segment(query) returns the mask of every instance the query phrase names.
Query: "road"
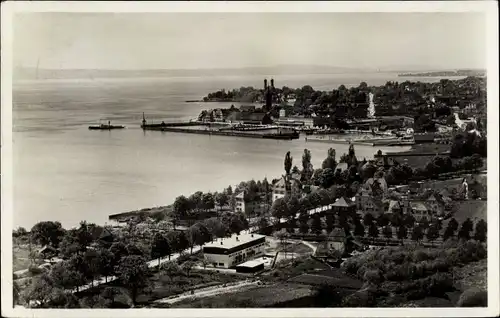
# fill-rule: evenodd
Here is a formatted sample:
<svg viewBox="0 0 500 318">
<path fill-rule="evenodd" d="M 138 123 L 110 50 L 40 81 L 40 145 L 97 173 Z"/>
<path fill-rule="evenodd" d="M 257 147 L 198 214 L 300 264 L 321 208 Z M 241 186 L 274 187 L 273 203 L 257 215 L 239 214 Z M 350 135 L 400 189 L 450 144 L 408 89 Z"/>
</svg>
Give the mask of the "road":
<svg viewBox="0 0 500 318">
<path fill-rule="evenodd" d="M 118 278 L 115 276 L 108 276 L 107 278 L 101 277 L 88 284 L 78 287 L 78 289 L 66 290 L 73 293 L 83 291 L 88 289 L 102 284 L 112 282 Z M 154 268 L 169 261 L 173 261 L 180 257 L 180 256 L 190 252 L 190 247 L 181 253 L 174 253 L 169 257 L 164 257 L 159 259 L 155 259 L 148 262 L 148 268 Z M 202 247 L 198 246 L 192 248 L 192 252 L 195 253 L 201 250 Z"/>
<path fill-rule="evenodd" d="M 172 304 L 184 300 L 193 298 L 197 298 L 208 297 L 236 291 L 241 288 L 249 286 L 258 285 L 260 281 L 243 280 L 232 284 L 223 284 L 197 290 L 190 291 L 173 297 L 164 298 L 154 302 L 161 303 L 167 303 Z"/>
</svg>

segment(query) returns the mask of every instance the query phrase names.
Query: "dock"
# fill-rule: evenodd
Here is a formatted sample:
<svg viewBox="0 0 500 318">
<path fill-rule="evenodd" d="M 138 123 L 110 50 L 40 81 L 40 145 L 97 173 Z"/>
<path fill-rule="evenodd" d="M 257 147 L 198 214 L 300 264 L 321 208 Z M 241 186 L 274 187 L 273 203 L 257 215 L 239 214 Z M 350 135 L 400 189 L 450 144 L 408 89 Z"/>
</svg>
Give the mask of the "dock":
<svg viewBox="0 0 500 318">
<path fill-rule="evenodd" d="M 170 132 L 192 134 L 199 134 L 219 136 L 225 136 L 266 139 L 287 140 L 299 139 L 300 135 L 295 129 L 285 128 L 269 125 L 236 125 L 222 122 L 218 123 L 209 122 L 211 123 L 193 121 L 187 122 L 171 123 L 149 124 L 148 125 L 144 118 L 141 127 L 144 130 L 149 130 L 165 132 Z"/>
</svg>

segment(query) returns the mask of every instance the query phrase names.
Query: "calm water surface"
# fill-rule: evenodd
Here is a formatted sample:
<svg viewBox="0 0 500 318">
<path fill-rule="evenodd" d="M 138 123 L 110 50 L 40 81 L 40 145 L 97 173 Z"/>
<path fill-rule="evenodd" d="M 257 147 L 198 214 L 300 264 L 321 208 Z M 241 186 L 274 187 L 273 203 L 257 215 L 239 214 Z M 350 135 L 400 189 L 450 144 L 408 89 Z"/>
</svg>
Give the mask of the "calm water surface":
<svg viewBox="0 0 500 318">
<path fill-rule="evenodd" d="M 283 157 L 290 150 L 295 164 L 301 167 L 301 158 L 304 148 L 311 150 L 313 166 L 318 167 L 326 156 L 329 144 L 308 142 L 303 140 L 283 141 L 159 132 L 143 132 L 139 127 L 143 111 L 150 120 L 161 121 L 187 120 L 197 116 L 202 109 L 229 106 L 215 103 L 184 103 L 185 100 L 198 99 L 212 91 L 223 88 L 230 89 L 245 86 L 260 87 L 264 75 L 248 77 L 215 77 L 193 78 L 69 80 L 24 82 L 14 84 L 13 101 L 14 225 L 29 227 L 42 220 L 58 220 L 66 227 L 75 226 L 81 219 L 102 224 L 107 221 L 108 215 L 153 206 L 170 204 L 178 195 L 188 195 L 196 191 L 217 191 L 245 180 L 279 177 L 283 171 Z M 329 90 L 343 84 L 350 86 L 365 81 L 370 85 L 384 84 L 388 80 L 403 81 L 410 78 L 398 79 L 395 74 L 366 74 L 365 75 L 310 75 L 275 78 L 276 86 L 300 87 L 309 84 L 316 89 Z M 111 131 L 89 131 L 87 126 L 100 120 L 110 120 L 114 123 L 127 125 L 127 129 Z M 356 146 L 357 158 L 371 158 L 378 148 Z M 335 145 L 338 157 L 347 150 L 348 145 Z M 407 150 L 407 147 L 391 147 L 390 151 Z M 422 78 L 417 80 L 429 81 L 438 79 Z"/>
</svg>

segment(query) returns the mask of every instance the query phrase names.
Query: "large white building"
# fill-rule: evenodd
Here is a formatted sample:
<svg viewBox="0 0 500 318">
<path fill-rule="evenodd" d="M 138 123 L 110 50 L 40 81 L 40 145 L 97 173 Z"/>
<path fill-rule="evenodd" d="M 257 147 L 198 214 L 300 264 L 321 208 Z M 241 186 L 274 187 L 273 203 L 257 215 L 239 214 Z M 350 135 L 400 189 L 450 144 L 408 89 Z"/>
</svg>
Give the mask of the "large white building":
<svg viewBox="0 0 500 318">
<path fill-rule="evenodd" d="M 263 255 L 265 248 L 265 236 L 257 234 L 242 234 L 240 235 L 233 235 L 229 238 L 219 239 L 211 243 L 205 245 L 203 248 L 204 257 L 208 264 L 215 267 L 231 268 L 248 260 L 250 260 Z"/>
</svg>

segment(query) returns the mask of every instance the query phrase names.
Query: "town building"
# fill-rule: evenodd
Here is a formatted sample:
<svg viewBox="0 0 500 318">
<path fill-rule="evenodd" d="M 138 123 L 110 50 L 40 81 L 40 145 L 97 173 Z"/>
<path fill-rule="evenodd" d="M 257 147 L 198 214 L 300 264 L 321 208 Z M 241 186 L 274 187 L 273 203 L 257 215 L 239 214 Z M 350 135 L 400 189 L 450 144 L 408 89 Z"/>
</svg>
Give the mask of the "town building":
<svg viewBox="0 0 500 318">
<path fill-rule="evenodd" d="M 349 216 L 350 215 L 355 215 L 356 211 L 356 205 L 351 199 L 343 197 L 342 197 L 338 199 L 332 204 L 332 208 L 331 210 L 334 214 L 339 215 Z"/>
<path fill-rule="evenodd" d="M 295 176 L 292 175 L 288 177 L 284 176 L 277 181 L 273 184 L 273 188 L 272 201 L 274 202 L 276 199 L 283 198 L 287 195 L 289 195 L 296 191 L 296 193 L 300 193 L 300 188 L 301 184 L 299 179 Z"/>
<path fill-rule="evenodd" d="M 269 125 L 273 124 L 273 121 L 269 114 L 260 112 L 232 112 L 228 117 L 226 121 L 231 123 L 242 124 L 265 125 Z"/>
<path fill-rule="evenodd" d="M 211 265 L 214 267 L 231 268 L 247 261 L 263 255 L 265 250 L 265 236 L 257 234 L 243 234 L 239 235 L 233 235 L 229 238 L 222 238 L 210 243 L 206 244 L 203 248 L 204 259 Z"/>
<path fill-rule="evenodd" d="M 247 201 L 245 198 L 245 192 L 241 190 L 235 197 L 235 211 L 238 212 L 243 213 L 247 216 L 252 217 L 259 215 L 266 211 L 270 208 L 269 205 L 264 202 L 260 202 L 263 200 Z"/>
<path fill-rule="evenodd" d="M 355 195 L 355 202 L 357 211 L 362 215 L 367 214 L 367 213 L 371 214 L 375 217 L 377 217 L 384 213 L 384 207 L 383 202 L 381 199 L 373 197 L 372 192 L 366 189 L 362 189 Z"/>
</svg>

